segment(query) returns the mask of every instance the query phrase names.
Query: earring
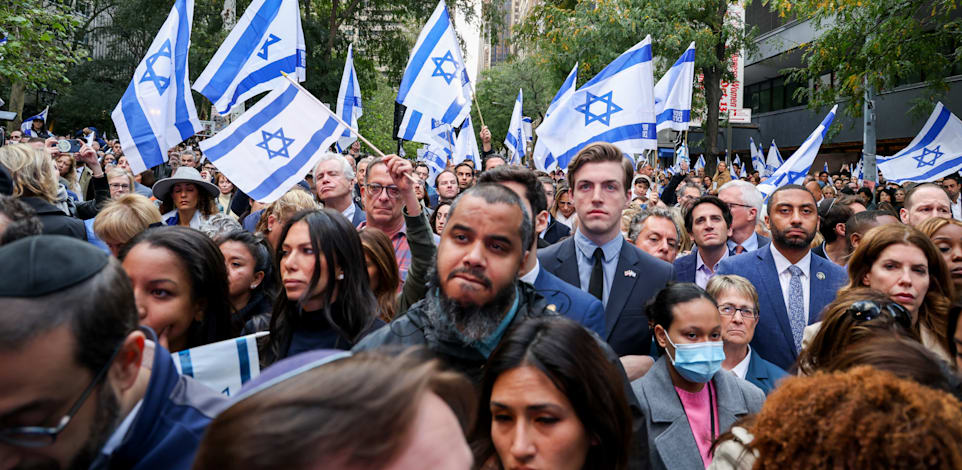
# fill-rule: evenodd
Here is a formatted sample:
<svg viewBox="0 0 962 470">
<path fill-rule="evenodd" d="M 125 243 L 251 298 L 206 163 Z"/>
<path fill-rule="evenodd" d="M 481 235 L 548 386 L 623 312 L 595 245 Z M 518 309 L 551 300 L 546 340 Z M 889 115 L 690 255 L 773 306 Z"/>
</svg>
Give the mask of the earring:
<svg viewBox="0 0 962 470">
<path fill-rule="evenodd" d="M 344 275 L 343 273 L 339 273 L 337 276 L 338 281 L 339 280 L 343 280 L 344 279 Z"/>
</svg>

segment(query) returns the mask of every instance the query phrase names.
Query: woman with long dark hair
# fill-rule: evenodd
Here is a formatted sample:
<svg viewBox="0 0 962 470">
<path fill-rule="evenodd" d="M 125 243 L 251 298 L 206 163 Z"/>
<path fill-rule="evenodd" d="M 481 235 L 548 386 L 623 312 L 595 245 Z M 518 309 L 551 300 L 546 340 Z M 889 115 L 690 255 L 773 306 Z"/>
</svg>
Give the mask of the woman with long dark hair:
<svg viewBox="0 0 962 470">
<path fill-rule="evenodd" d="M 239 229 L 217 236 L 214 240 L 223 254 L 228 273 L 230 301 L 235 311 L 232 323 L 240 326 L 242 335 L 268 330 L 273 303 L 277 295 L 277 287 L 279 283 L 274 265 L 269 243 L 261 236 L 252 234 L 245 230 Z"/>
<path fill-rule="evenodd" d="M 341 213 L 328 209 L 298 212 L 286 222 L 281 232 L 276 252 L 283 288 L 280 292 L 275 303 L 271 320 L 270 340 L 262 356 L 268 364 L 297 353 L 315 349 L 350 349 L 374 325 L 378 308 L 376 299 L 370 288 L 366 266 L 359 261 L 365 258 L 358 232 Z"/>
<path fill-rule="evenodd" d="M 547 317 L 526 321 L 508 333 L 488 359 L 481 385 L 481 399 L 473 443 L 477 465 L 485 469 L 526 468 L 622 470 L 627 468 L 632 436 L 631 417 L 620 371 L 610 362 L 596 339 L 583 327 L 563 317 Z"/>
<path fill-rule="evenodd" d="M 172 226 L 153 228 L 140 233 L 122 248 L 119 257 L 132 283 L 141 323 L 154 329 L 161 344 L 173 352 L 231 338 L 238 334 L 240 329 L 231 327 L 231 306 L 229 301 L 227 272 L 222 254 L 213 242 L 199 231 L 185 227 Z"/>
</svg>

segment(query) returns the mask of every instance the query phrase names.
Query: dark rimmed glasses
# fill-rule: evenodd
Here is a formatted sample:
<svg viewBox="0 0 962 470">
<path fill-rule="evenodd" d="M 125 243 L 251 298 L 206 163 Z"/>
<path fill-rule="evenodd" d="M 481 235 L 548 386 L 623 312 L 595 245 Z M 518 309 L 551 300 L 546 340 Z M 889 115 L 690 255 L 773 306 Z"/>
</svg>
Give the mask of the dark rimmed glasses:
<svg viewBox="0 0 962 470">
<path fill-rule="evenodd" d="M 847 311 L 847 314 L 851 316 L 859 323 L 870 321 L 875 319 L 883 315 L 887 315 L 895 321 L 906 330 L 911 330 L 912 326 L 911 314 L 901 305 L 895 302 L 888 303 L 884 305 L 880 305 L 873 301 L 860 301 L 852 304 Z"/>
<path fill-rule="evenodd" d="M 753 319 L 753 320 L 758 318 L 758 313 L 752 308 L 740 308 L 730 304 L 721 304 L 718 308 L 720 314 L 724 316 L 733 316 L 737 313 L 741 314 L 743 318 L 748 319 Z"/>
<path fill-rule="evenodd" d="M 37 448 L 51 445 L 55 442 L 58 435 L 66 428 L 96 387 L 106 376 L 109 369 L 121 348 L 122 344 L 117 346 L 108 361 L 97 374 L 64 416 L 60 418 L 57 425 L 52 427 L 30 426 L 0 429 L 0 441 L 8 445 L 19 447 Z"/>
<path fill-rule="evenodd" d="M 389 197 L 396 199 L 400 196 L 400 187 L 393 185 L 386 186 L 379 184 L 366 184 L 367 189 L 370 191 L 373 197 L 379 197 L 382 191 L 386 190 Z"/>
</svg>

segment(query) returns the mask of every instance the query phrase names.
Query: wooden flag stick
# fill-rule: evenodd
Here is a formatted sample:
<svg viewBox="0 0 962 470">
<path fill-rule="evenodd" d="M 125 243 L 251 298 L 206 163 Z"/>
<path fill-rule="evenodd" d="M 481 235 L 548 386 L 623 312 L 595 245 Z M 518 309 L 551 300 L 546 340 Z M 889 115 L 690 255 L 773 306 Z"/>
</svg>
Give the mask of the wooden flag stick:
<svg viewBox="0 0 962 470">
<path fill-rule="evenodd" d="M 476 93 L 473 93 L 472 95 L 475 102 L 476 107 L 477 111 L 482 127 L 486 127 L 485 126 L 483 118 L 481 111 L 480 106 L 477 99 Z"/>
<path fill-rule="evenodd" d="M 382 158 L 386 158 L 385 154 L 357 131 L 344 121 L 334 112 L 315 97 L 288 74 L 282 71 L 283 76 L 289 80 L 292 84 L 309 96 L 326 111 L 330 114 L 329 115 L 339 123 L 347 128 L 352 133 L 357 136 L 360 140 L 377 153 Z M 420 183 L 420 180 L 407 173 L 404 174 L 414 183 Z"/>
</svg>

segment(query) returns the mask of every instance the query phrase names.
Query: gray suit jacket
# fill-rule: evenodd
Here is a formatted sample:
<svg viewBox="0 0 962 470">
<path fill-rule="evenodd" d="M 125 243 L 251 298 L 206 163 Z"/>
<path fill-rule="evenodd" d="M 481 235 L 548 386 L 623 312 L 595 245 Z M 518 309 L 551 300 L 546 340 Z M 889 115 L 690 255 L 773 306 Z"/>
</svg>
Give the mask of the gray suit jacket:
<svg viewBox="0 0 962 470">
<path fill-rule="evenodd" d="M 650 465 L 650 470 L 669 469 L 700 469 L 704 468 L 689 422 L 670 377 L 667 355 L 663 355 L 652 367 L 646 375 L 631 384 L 646 419 Z M 717 389 L 719 428 L 715 431 L 720 434 L 728 430 L 736 420 L 748 414 L 758 413 L 764 403 L 765 395 L 758 387 L 737 377 L 729 371 L 719 370 L 711 380 Z"/>
</svg>

